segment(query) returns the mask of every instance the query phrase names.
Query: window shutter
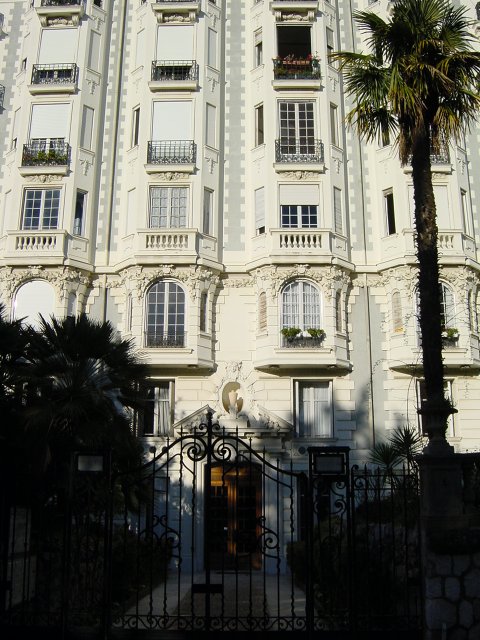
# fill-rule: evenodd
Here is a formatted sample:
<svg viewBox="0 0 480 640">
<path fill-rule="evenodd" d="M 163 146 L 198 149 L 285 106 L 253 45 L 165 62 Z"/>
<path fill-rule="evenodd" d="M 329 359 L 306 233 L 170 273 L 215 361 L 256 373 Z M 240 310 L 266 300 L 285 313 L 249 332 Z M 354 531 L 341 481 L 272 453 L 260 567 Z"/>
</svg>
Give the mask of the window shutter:
<svg viewBox="0 0 480 640">
<path fill-rule="evenodd" d="M 91 149 L 92 147 L 93 120 L 94 116 L 94 110 L 88 106 L 84 106 L 83 108 L 81 129 L 80 146 L 86 149 Z"/>
<path fill-rule="evenodd" d="M 343 227 L 342 204 L 342 194 L 340 189 L 334 187 L 333 193 L 334 197 L 334 229 L 336 233 L 343 235 Z"/>
<path fill-rule="evenodd" d="M 66 104 L 35 104 L 32 108 L 32 114 L 30 128 L 30 139 L 37 138 L 68 138 L 68 125 L 70 105 Z"/>
<path fill-rule="evenodd" d="M 261 229 L 265 229 L 265 202 L 264 187 L 255 190 L 255 227 L 257 231 Z"/>
<path fill-rule="evenodd" d="M 267 298 L 265 292 L 261 292 L 259 296 L 259 331 L 264 333 L 267 329 Z"/>
<path fill-rule="evenodd" d="M 448 197 L 447 185 L 436 185 L 433 187 L 434 193 L 437 217 L 437 225 L 439 230 L 451 229 L 450 215 Z"/>
<path fill-rule="evenodd" d="M 99 71 L 100 55 L 100 39 L 101 37 L 99 33 L 92 31 L 90 35 L 90 40 L 88 53 L 87 66 L 91 69 L 95 71 Z"/>
<path fill-rule="evenodd" d="M 300 185 L 289 184 L 285 185 L 280 185 L 280 205 L 319 205 L 319 186 L 314 184 L 308 185 Z"/>
<path fill-rule="evenodd" d="M 401 296 L 399 291 L 394 291 L 392 297 L 392 319 L 393 331 L 396 333 L 403 331 L 403 320 L 402 311 Z"/>
<path fill-rule="evenodd" d="M 167 102 L 155 102 L 153 112 L 152 141 L 170 140 L 192 140 L 191 121 L 191 111 L 192 103 L 184 101 L 171 101 Z"/>
<path fill-rule="evenodd" d="M 194 58 L 193 51 L 193 41 L 194 27 L 189 25 L 159 25 L 157 29 L 157 37 L 156 60 L 191 60 Z"/>
<path fill-rule="evenodd" d="M 39 64 L 45 64 L 73 63 L 76 59 L 78 33 L 78 29 L 44 29 L 42 33 L 39 57 Z"/>
<path fill-rule="evenodd" d="M 208 45 L 207 60 L 207 64 L 212 67 L 216 68 L 216 58 L 217 38 L 217 34 L 213 29 L 208 29 Z"/>
</svg>

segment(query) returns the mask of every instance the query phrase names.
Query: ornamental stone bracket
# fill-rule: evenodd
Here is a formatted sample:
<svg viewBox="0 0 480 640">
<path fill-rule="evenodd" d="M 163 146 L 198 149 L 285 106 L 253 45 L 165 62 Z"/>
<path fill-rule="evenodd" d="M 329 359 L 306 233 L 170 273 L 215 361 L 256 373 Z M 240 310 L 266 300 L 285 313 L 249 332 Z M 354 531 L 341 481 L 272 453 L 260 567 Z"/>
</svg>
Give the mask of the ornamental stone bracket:
<svg viewBox="0 0 480 640">
<path fill-rule="evenodd" d="M 170 2 L 163 2 L 158 0 L 154 3 L 151 6 L 159 24 L 184 23 L 195 22 L 200 11 L 201 5 L 200 1 L 194 2 Z"/>
<path fill-rule="evenodd" d="M 304 12 L 291 12 L 287 11 L 277 10 L 275 13 L 275 20 L 278 22 L 315 22 L 315 10 L 308 10 Z"/>
<path fill-rule="evenodd" d="M 42 27 L 54 27 L 73 26 L 77 28 L 84 13 L 84 8 L 83 4 L 77 4 L 73 5 L 45 6 L 35 7 Z"/>
</svg>

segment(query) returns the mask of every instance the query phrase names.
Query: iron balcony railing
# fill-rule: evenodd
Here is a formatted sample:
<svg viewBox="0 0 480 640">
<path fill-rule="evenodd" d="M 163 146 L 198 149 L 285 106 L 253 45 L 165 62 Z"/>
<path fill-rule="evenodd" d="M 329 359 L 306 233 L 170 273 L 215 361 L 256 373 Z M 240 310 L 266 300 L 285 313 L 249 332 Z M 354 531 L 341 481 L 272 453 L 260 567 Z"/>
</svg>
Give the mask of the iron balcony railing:
<svg viewBox="0 0 480 640">
<path fill-rule="evenodd" d="M 294 79 L 320 79 L 321 77 L 320 65 L 319 60 L 289 60 L 277 58 L 273 60 L 274 64 L 274 79 L 285 79 L 289 80 Z"/>
<path fill-rule="evenodd" d="M 288 338 L 282 335 L 281 340 L 281 345 L 283 348 L 294 349 L 319 349 L 323 347 L 324 342 L 324 338 L 314 337 L 306 337 L 302 336 L 293 338 Z"/>
<path fill-rule="evenodd" d="M 0 109 L 3 108 L 5 91 L 5 87 L 2 85 L 0 85 Z"/>
<path fill-rule="evenodd" d="M 42 138 L 40 139 L 32 139 L 23 145 L 22 166 L 59 166 L 68 165 L 70 161 L 71 148 L 64 138 Z"/>
<path fill-rule="evenodd" d="M 310 138 L 307 139 L 293 140 L 276 139 L 275 144 L 276 162 L 281 163 L 324 163 L 324 146 L 321 140 Z"/>
<path fill-rule="evenodd" d="M 147 163 L 152 164 L 193 164 L 196 160 L 196 144 L 190 140 L 163 140 L 161 141 L 149 141 L 147 151 Z"/>
<path fill-rule="evenodd" d="M 148 348 L 180 348 L 185 346 L 186 342 L 186 333 L 181 331 L 164 333 L 152 331 L 145 331 L 145 346 Z"/>
<path fill-rule="evenodd" d="M 152 81 L 179 81 L 198 80 L 198 73 L 199 67 L 195 60 L 158 60 L 152 61 L 151 78 Z"/>
<path fill-rule="evenodd" d="M 83 4 L 83 0 L 41 0 L 41 6 L 50 6 L 54 7 L 65 6 L 75 6 Z"/>
<path fill-rule="evenodd" d="M 73 64 L 33 64 L 32 77 L 31 83 L 34 85 L 45 84 L 76 84 L 78 76 L 78 69 L 77 65 L 72 63 Z"/>
<path fill-rule="evenodd" d="M 449 150 L 447 146 L 446 146 L 437 153 L 430 153 L 430 160 L 431 164 L 450 164 L 450 155 Z M 412 161 L 412 155 L 410 155 L 408 161 L 410 165 Z"/>
</svg>

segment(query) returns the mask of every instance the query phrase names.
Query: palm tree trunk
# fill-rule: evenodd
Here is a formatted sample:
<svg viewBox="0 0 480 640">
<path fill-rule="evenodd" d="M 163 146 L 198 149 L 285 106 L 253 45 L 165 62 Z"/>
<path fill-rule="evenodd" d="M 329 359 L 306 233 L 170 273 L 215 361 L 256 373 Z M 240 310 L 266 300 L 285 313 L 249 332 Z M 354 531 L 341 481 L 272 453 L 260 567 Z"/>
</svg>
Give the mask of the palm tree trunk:
<svg viewBox="0 0 480 640">
<path fill-rule="evenodd" d="M 412 172 L 414 192 L 417 255 L 419 264 L 419 273 L 418 277 L 420 306 L 419 314 L 426 395 L 426 400 L 419 411 L 422 416 L 423 431 L 428 435 L 429 441 L 426 452 L 454 451 L 446 441 L 447 417 L 454 412 L 450 402 L 445 398 L 444 391 L 441 325 L 441 304 L 437 242 L 438 232 L 436 220 L 436 209 L 432 181 L 430 153 L 431 143 L 429 132 L 423 130 L 416 133 L 412 147 Z"/>
</svg>

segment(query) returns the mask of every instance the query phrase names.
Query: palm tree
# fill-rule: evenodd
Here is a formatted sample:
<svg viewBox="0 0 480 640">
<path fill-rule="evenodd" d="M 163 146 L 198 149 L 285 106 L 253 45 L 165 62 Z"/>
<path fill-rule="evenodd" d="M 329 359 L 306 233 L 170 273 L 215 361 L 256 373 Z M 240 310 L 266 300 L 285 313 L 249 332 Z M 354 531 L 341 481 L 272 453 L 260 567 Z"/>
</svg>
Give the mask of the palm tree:
<svg viewBox="0 0 480 640">
<path fill-rule="evenodd" d="M 390 19 L 386 21 L 374 13 L 366 11 L 355 12 L 354 17 L 359 29 L 365 36 L 370 53 L 336 52 L 331 57 L 339 63 L 344 75 L 347 94 L 353 98 L 354 105 L 347 117 L 347 122 L 354 125 L 366 142 L 387 137 L 396 141 L 402 166 L 411 161 L 415 207 L 416 248 L 419 266 L 419 315 L 426 394 L 426 400 L 421 410 L 423 427 L 430 440 L 426 452 L 451 452 L 446 440 L 447 418 L 454 410 L 444 393 L 441 327 L 441 317 L 436 212 L 432 181 L 430 154 L 442 151 L 451 138 L 457 139 L 476 117 L 480 104 L 479 86 L 480 54 L 472 50 L 473 40 L 464 7 L 455 7 L 447 0 L 398 0 L 394 5 Z"/>
<path fill-rule="evenodd" d="M 111 448 L 115 461 L 123 466 L 134 466 L 140 462 L 139 451 L 129 425 L 129 411 L 138 407 L 138 389 L 145 379 L 147 368 L 134 354 L 132 342 L 118 338 L 110 322 L 101 323 L 91 320 L 85 315 L 69 317 L 60 320 L 53 317 L 48 321 L 42 318 L 39 330 L 28 329 L 29 341 L 27 352 L 28 385 L 31 390 L 26 409 L 26 428 L 41 434 L 52 455 L 59 457 L 75 448 Z"/>
</svg>

